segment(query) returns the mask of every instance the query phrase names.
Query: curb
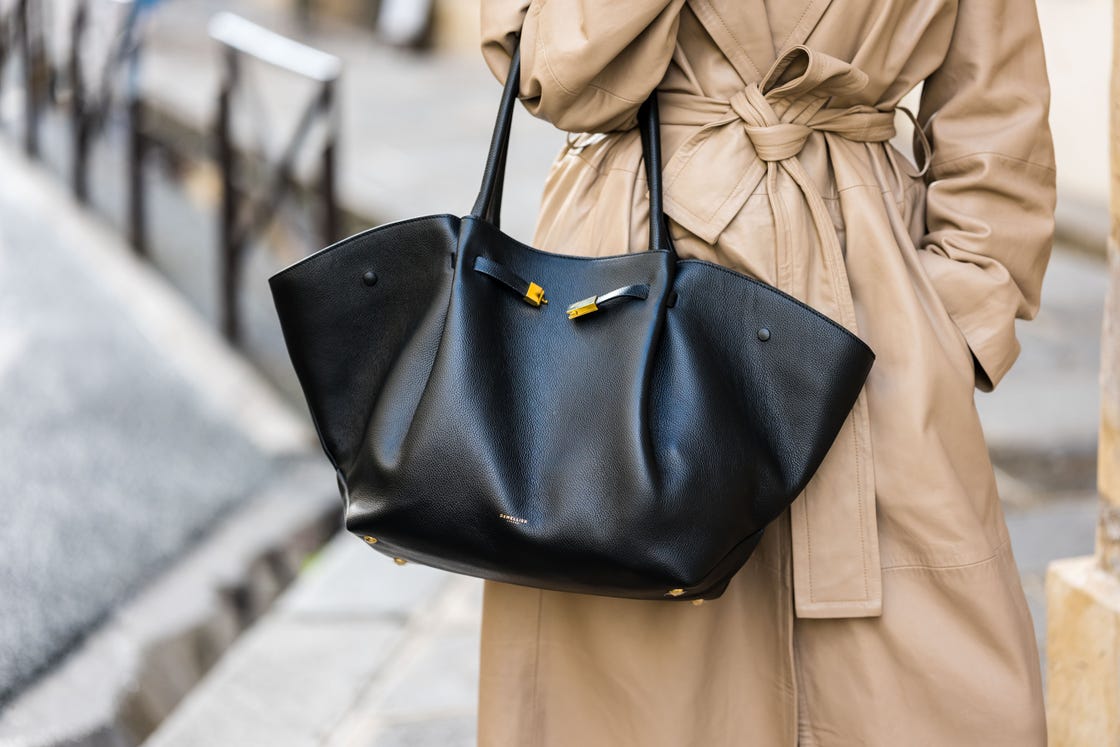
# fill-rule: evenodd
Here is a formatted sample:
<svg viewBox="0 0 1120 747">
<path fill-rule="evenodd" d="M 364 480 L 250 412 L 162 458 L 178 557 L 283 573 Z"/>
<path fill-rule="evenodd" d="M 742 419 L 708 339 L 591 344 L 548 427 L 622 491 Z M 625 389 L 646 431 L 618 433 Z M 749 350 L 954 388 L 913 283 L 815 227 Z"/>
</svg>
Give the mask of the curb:
<svg viewBox="0 0 1120 747">
<path fill-rule="evenodd" d="M 223 658 L 143 747 L 195 747 L 199 745 L 269 745 L 273 747 L 352 747 L 356 745 L 471 745 L 475 744 L 482 581 L 415 563 L 401 567 L 373 552 L 358 539 L 342 531 L 324 550 L 315 563 Z"/>
<path fill-rule="evenodd" d="M 338 529 L 338 496 L 324 493 L 323 485 L 330 485 L 330 470 L 308 458 L 279 472 L 269 487 L 227 518 L 168 571 L 118 610 L 56 667 L 11 702 L 0 717 L 0 745 L 7 747 L 42 747 L 74 743 L 120 747 L 136 745 L 146 738 L 190 691 L 244 629 L 259 617 L 297 574 L 302 563 Z"/>
</svg>

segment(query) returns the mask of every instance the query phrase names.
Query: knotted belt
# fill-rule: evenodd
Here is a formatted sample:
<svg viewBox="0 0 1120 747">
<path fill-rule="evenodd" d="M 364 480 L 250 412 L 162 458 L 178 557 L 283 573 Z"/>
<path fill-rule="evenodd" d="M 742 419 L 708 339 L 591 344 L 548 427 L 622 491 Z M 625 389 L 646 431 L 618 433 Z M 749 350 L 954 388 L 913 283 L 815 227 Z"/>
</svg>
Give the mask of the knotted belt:
<svg viewBox="0 0 1120 747">
<path fill-rule="evenodd" d="M 828 314 L 855 334 L 859 334 L 840 241 L 825 202 L 797 156 L 813 132 L 831 133 L 852 141 L 883 142 L 895 136 L 894 113 L 865 105 L 824 107 L 829 98 L 856 94 L 868 84 L 868 74 L 842 60 L 798 44 L 779 55 L 761 81 L 750 83 L 727 100 L 676 92 L 660 92 L 658 100 L 662 124 L 698 126 L 674 152 L 664 171 L 664 211 L 698 237 L 713 245 L 764 178 L 775 225 L 777 267 L 776 286 Z M 834 445 L 803 495 L 791 507 L 795 608 L 801 617 L 875 616 L 881 613 L 881 585 L 875 513 L 874 473 L 870 450 L 870 429 L 865 392 L 861 394 Z M 789 174 L 809 211 L 821 246 L 792 246 L 796 234 L 788 195 L 780 191 L 779 173 Z M 803 276 L 795 276 L 795 252 L 819 254 L 830 292 L 826 298 Z M 920 127 L 915 126 L 925 150 L 922 174 L 928 167 L 931 152 Z"/>
</svg>

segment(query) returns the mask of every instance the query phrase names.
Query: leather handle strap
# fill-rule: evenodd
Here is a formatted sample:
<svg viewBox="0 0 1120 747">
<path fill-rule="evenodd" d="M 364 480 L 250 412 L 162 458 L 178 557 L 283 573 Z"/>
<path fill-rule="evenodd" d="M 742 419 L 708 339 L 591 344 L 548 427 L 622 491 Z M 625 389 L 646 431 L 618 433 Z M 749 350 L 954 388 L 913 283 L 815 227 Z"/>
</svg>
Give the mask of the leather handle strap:
<svg viewBox="0 0 1120 747">
<path fill-rule="evenodd" d="M 518 96 L 520 72 L 520 49 L 519 39 L 515 44 L 510 66 L 504 86 L 479 193 L 470 214 L 500 228 L 500 209 L 512 119 Z M 662 184 L 662 166 L 656 88 L 639 108 L 638 121 L 643 151 L 643 159 L 649 191 L 650 207 L 649 250 L 666 250 L 675 255 L 675 249 L 670 238 L 663 211 Z"/>
<path fill-rule="evenodd" d="M 649 210 L 649 250 L 667 250 L 676 258 L 675 248 L 671 241 L 663 209 L 662 178 L 662 163 L 660 141 L 660 125 L 656 88 L 639 108 L 638 119 L 643 151 L 643 158 L 647 180 L 650 203 Z"/>
</svg>

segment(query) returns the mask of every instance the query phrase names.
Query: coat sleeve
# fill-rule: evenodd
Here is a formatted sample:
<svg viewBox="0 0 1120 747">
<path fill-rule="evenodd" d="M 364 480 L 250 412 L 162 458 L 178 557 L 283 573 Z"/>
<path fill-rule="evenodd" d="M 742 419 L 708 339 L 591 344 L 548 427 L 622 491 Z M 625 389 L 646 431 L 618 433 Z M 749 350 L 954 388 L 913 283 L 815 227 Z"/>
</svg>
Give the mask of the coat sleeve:
<svg viewBox="0 0 1120 747">
<path fill-rule="evenodd" d="M 1021 349 L 1015 333 L 1015 319 L 1033 319 L 1039 307 L 1042 281 L 1052 246 L 1056 192 L 1053 142 L 1048 122 L 1050 91 L 1035 0 L 960 0 L 956 23 L 944 62 L 923 84 L 918 118 L 933 148 L 926 193 L 926 231 L 919 245 L 919 256 L 931 281 L 973 353 L 978 389 L 991 392 L 1014 363 Z"/>
<path fill-rule="evenodd" d="M 604 132 L 635 127 L 638 108 L 662 79 L 674 51 L 682 0 L 481 0 L 482 55 L 491 71 L 504 84 L 515 42 L 520 37 L 521 58 L 520 99 L 530 113 L 570 132 Z"/>
</svg>

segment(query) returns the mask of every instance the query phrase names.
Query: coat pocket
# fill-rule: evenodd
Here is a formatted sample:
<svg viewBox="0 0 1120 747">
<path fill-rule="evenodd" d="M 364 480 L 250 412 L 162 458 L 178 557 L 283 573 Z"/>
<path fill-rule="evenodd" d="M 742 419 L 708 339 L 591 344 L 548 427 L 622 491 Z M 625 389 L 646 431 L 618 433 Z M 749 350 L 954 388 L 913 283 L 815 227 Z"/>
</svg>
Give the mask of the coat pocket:
<svg viewBox="0 0 1120 747">
<path fill-rule="evenodd" d="M 946 304 L 926 271 L 922 255 L 926 250 L 915 247 L 912 259 L 916 273 L 914 285 L 937 341 L 953 368 L 969 381 L 970 385 L 974 387 L 976 382 L 976 362 L 971 348 L 965 335 L 950 313 Z"/>
</svg>

